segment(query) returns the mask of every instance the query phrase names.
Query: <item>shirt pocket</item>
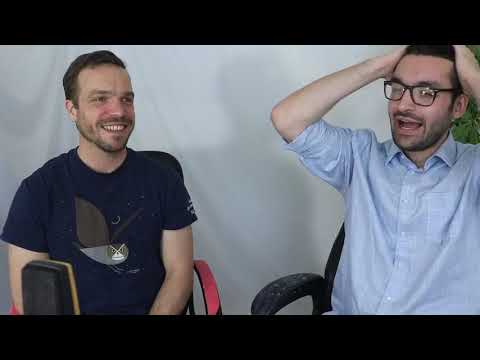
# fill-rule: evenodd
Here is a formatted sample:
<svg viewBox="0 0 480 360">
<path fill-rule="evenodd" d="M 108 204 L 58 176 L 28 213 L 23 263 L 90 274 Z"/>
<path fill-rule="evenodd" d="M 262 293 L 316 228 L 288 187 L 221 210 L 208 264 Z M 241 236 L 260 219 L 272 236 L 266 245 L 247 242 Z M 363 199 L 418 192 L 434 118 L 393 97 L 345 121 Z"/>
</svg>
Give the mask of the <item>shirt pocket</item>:
<svg viewBox="0 0 480 360">
<path fill-rule="evenodd" d="M 458 236 L 460 228 L 459 225 L 459 216 L 457 215 L 458 205 L 458 200 L 452 193 L 442 192 L 426 194 L 427 214 L 427 224 L 426 229 L 427 240 L 433 243 L 439 244 L 443 244 L 447 241 Z"/>
</svg>

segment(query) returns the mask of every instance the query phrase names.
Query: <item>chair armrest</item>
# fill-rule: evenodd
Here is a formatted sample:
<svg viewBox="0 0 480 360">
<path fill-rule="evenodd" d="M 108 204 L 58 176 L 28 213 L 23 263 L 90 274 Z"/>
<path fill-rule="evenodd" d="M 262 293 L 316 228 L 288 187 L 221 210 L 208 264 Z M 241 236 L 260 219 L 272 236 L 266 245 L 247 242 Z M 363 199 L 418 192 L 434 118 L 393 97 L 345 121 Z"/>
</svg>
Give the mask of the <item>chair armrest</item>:
<svg viewBox="0 0 480 360">
<path fill-rule="evenodd" d="M 212 272 L 210 268 L 206 262 L 202 260 L 194 260 L 194 269 L 197 275 L 200 284 L 202 289 L 202 293 L 205 305 L 206 315 L 220 315 L 222 314 L 220 298 L 218 290 L 215 279 Z"/>
<path fill-rule="evenodd" d="M 206 262 L 202 260 L 194 260 L 194 269 L 197 275 L 202 288 L 202 293 L 204 300 L 207 315 L 222 315 L 221 306 L 219 294 L 213 274 L 210 269 L 210 268 Z M 12 304 L 9 310 L 9 315 L 20 315 L 15 306 Z M 190 298 L 189 302 L 193 302 L 193 298 Z M 186 307 L 185 311 L 188 309 Z"/>
<path fill-rule="evenodd" d="M 272 282 L 259 291 L 252 302 L 251 311 L 251 315 L 271 315 L 275 314 L 284 307 L 300 298 L 307 296 L 312 296 L 313 304 L 313 314 L 320 313 L 320 300 L 323 294 L 326 290 L 326 281 L 322 276 L 310 273 L 300 273 L 283 277 Z"/>
</svg>

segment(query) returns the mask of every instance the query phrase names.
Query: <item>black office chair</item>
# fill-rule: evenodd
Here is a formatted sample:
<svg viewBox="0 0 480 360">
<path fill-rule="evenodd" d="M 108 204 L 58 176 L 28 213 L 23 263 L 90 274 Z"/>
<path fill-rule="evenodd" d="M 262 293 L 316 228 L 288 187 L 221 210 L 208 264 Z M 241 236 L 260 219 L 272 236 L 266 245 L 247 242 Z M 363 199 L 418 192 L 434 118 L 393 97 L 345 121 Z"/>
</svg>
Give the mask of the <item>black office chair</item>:
<svg viewBox="0 0 480 360">
<path fill-rule="evenodd" d="M 324 278 L 320 275 L 311 273 L 302 273 L 285 276 L 270 283 L 260 290 L 255 297 L 251 307 L 251 315 L 273 315 L 291 303 L 301 298 L 308 296 L 312 296 L 313 308 L 312 315 L 318 315 L 331 310 L 331 296 L 333 288 L 333 284 L 344 242 L 345 232 L 343 223 L 335 240 L 326 265 Z"/>
<path fill-rule="evenodd" d="M 205 313 L 208 315 L 222 315 L 220 298 L 215 279 L 206 261 L 198 259 L 194 260 L 194 269 L 201 287 L 205 308 Z M 139 153 L 157 162 L 160 165 L 175 169 L 180 176 L 182 180 L 184 180 L 183 171 L 179 161 L 172 155 L 168 153 L 160 151 L 140 151 Z M 188 310 L 189 314 L 194 315 L 195 313 L 193 295 L 193 293 L 190 298 L 184 313 Z"/>
<path fill-rule="evenodd" d="M 67 263 L 49 260 L 43 261 L 33 261 L 27 264 L 22 271 L 22 278 L 24 313 L 34 315 L 56 314 L 61 315 L 72 315 L 82 313 L 79 307 L 75 279 L 75 275 L 71 265 Z M 194 259 L 194 270 L 200 285 L 204 303 L 206 315 L 221 315 L 222 311 L 219 293 L 214 276 L 207 262 L 199 259 Z M 140 151 L 139 153 L 153 160 L 161 166 L 172 168 L 178 173 L 183 181 L 183 173 L 181 165 L 175 157 L 169 153 L 158 151 Z M 193 292 L 182 314 L 195 315 Z M 17 309 L 12 305 L 10 311 L 10 315 L 18 315 Z"/>
</svg>

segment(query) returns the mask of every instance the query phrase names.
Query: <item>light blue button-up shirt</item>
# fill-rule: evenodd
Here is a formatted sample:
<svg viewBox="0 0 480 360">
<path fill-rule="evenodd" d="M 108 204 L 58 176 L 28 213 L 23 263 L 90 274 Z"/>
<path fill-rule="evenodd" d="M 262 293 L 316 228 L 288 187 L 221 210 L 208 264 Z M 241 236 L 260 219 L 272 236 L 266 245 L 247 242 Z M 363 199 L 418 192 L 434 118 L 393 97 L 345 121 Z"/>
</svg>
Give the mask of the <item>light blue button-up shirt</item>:
<svg viewBox="0 0 480 360">
<path fill-rule="evenodd" d="M 423 169 L 418 169 L 391 140 L 380 144 L 372 130 L 353 130 L 334 127 L 321 120 L 309 127 L 289 144 L 285 145 L 287 149 L 296 152 L 309 171 L 331 185 L 343 195 L 345 203 L 345 241 L 334 284 L 332 299 L 332 313 L 341 314 L 480 314 L 480 147 L 455 142 L 451 134 L 434 155 L 427 160 Z"/>
</svg>

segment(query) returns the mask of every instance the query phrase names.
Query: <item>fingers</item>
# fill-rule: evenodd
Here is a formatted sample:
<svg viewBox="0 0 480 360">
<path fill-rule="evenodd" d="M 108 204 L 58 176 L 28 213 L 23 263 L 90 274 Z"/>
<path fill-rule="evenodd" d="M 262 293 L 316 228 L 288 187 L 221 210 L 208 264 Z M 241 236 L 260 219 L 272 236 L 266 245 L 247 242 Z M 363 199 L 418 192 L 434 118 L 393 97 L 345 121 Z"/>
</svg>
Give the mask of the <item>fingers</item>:
<svg viewBox="0 0 480 360">
<path fill-rule="evenodd" d="M 403 55 L 406 50 L 407 46 L 408 45 L 402 45 L 397 49 L 395 51 L 398 55 L 400 57 Z"/>
<path fill-rule="evenodd" d="M 478 62 L 473 51 L 466 46 L 464 45 L 453 45 L 453 46 L 455 50 L 455 59 L 456 57 L 457 68 L 465 68 L 478 69 L 479 67 Z"/>
<path fill-rule="evenodd" d="M 402 58 L 406 50 L 407 46 L 403 45 L 393 51 L 391 54 L 392 56 L 395 60 L 397 62 Z"/>
<path fill-rule="evenodd" d="M 475 60 L 475 56 L 471 49 L 470 49 L 465 45 L 451 45 L 454 46 L 456 59 L 463 58 L 470 59 L 468 60 L 473 61 Z"/>
<path fill-rule="evenodd" d="M 387 80 L 391 80 L 392 74 L 398 63 L 403 56 L 407 47 L 408 46 L 401 46 L 388 54 L 384 56 L 385 67 L 385 71 L 383 76 L 381 76 Z"/>
<path fill-rule="evenodd" d="M 480 77 L 480 66 L 472 50 L 465 45 L 453 45 L 455 52 L 456 67 L 461 85 L 465 94 L 469 96 L 479 96 L 476 94 L 480 94 L 480 88 L 479 90 L 478 80 Z"/>
</svg>

